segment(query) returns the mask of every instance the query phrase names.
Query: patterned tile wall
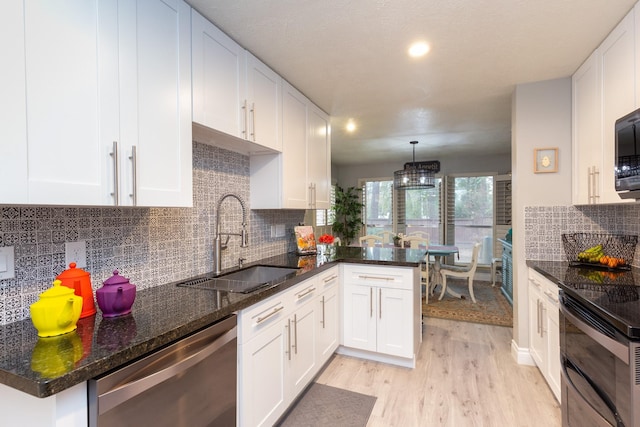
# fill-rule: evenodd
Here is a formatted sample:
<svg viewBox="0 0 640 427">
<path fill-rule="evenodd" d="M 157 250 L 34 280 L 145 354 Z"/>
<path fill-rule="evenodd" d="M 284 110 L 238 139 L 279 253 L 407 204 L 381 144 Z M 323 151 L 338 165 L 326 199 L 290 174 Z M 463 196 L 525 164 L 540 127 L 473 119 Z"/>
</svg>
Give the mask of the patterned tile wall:
<svg viewBox="0 0 640 427">
<path fill-rule="evenodd" d="M 640 235 L 640 204 L 621 204 L 619 205 L 584 206 L 530 206 L 525 208 L 525 259 L 537 260 L 566 261 L 561 239 L 562 233 L 600 233 L 636 235 Z M 640 267 L 640 254 L 637 248 L 632 265 Z"/>
<path fill-rule="evenodd" d="M 212 246 L 216 227 L 216 203 L 225 194 L 231 192 L 241 197 L 249 209 L 249 157 L 215 147 L 193 143 L 193 177 L 194 195 L 193 208 L 65 207 L 31 206 L 0 206 L 0 246 L 15 246 L 16 279 L 0 280 L 0 324 L 6 324 L 29 317 L 29 306 L 38 299 L 38 295 L 49 287 L 54 277 L 65 269 L 65 242 L 85 240 L 87 247 L 87 271 L 91 273 L 92 284 L 95 290 L 117 269 L 141 290 L 147 288 L 211 271 L 213 256 Z M 247 262 L 295 250 L 293 227 L 304 220 L 305 210 L 248 210 L 249 248 L 239 248 L 239 237 L 232 236 L 227 250 L 223 254 L 223 269 L 235 265 L 240 257 L 246 258 Z M 240 232 L 243 212 L 239 203 L 229 197 L 222 205 L 220 219 L 222 231 Z M 286 234 L 281 238 L 270 238 L 271 224 L 285 224 Z"/>
</svg>

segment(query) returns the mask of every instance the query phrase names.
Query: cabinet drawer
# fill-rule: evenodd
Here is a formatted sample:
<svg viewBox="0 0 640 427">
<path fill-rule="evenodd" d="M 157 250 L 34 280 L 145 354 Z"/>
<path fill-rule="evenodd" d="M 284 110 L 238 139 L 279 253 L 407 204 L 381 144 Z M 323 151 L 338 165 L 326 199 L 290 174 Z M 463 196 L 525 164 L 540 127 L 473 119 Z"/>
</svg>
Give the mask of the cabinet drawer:
<svg viewBox="0 0 640 427">
<path fill-rule="evenodd" d="M 413 289 L 413 268 L 408 268 L 354 265 L 347 264 L 343 266 L 344 267 L 344 285 L 363 285 L 376 286 L 409 290 Z"/>
<path fill-rule="evenodd" d="M 557 285 L 536 271 L 530 268 L 529 271 L 529 280 L 532 286 L 534 286 L 538 289 L 541 294 L 545 296 L 548 300 L 556 306 L 558 306 L 558 299 L 559 289 Z"/>
<path fill-rule="evenodd" d="M 336 266 L 318 275 L 317 280 L 317 284 L 319 292 L 320 293 L 332 288 L 336 287 L 339 283 L 339 267 Z"/>
<path fill-rule="evenodd" d="M 241 311 L 238 318 L 239 320 L 239 343 L 245 343 L 249 341 L 260 332 L 276 324 L 287 316 L 291 310 L 292 305 L 292 294 L 287 290 L 255 305 Z"/>
</svg>

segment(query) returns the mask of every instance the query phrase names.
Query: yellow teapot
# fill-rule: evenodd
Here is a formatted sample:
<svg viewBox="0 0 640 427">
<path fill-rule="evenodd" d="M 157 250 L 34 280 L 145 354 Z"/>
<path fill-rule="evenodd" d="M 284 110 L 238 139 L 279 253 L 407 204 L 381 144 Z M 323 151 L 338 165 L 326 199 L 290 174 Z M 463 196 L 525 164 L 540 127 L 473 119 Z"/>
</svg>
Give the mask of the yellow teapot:
<svg viewBox="0 0 640 427">
<path fill-rule="evenodd" d="M 82 310 L 83 301 L 82 297 L 75 295 L 73 289 L 61 285 L 60 279 L 53 282 L 53 287 L 40 294 L 40 299 L 30 306 L 31 319 L 38 332 L 38 337 L 50 337 L 64 334 L 75 330 Z"/>
</svg>

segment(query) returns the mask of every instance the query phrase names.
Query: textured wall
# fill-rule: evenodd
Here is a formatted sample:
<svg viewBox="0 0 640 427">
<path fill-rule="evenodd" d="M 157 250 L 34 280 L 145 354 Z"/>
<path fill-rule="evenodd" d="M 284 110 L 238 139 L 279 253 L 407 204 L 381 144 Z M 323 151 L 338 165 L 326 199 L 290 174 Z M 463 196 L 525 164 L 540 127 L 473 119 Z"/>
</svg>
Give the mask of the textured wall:
<svg viewBox="0 0 640 427">
<path fill-rule="evenodd" d="M 237 193 L 249 207 L 249 157 L 215 147 L 193 143 L 193 173 L 194 199 L 193 208 L 146 208 L 15 206 L 0 206 L 0 246 L 15 246 L 16 279 L 0 280 L 0 325 L 29 317 L 29 305 L 38 299 L 38 295 L 50 286 L 56 275 L 66 268 L 64 245 L 66 241 L 87 240 L 87 269 L 91 274 L 94 290 L 117 269 L 140 289 L 146 288 L 212 271 L 212 247 L 216 224 L 216 205 L 221 196 L 229 192 Z M 238 258 L 243 257 L 249 262 L 281 253 L 295 250 L 293 227 L 304 220 L 304 210 L 249 210 L 249 248 L 239 248 L 239 238 L 231 237 L 228 250 L 223 252 L 223 268 L 236 265 Z M 240 205 L 235 199 L 227 199 L 221 209 L 221 224 L 224 231 L 239 232 L 242 217 Z M 270 238 L 270 225 L 286 224 L 285 238 Z"/>
<path fill-rule="evenodd" d="M 597 233 L 638 235 L 640 231 L 640 206 L 636 204 L 623 204 L 619 205 L 583 206 L 531 206 L 525 207 L 525 259 L 536 260 L 567 261 L 561 239 L 562 233 Z M 640 266 L 640 255 L 636 249 L 633 265 Z"/>
</svg>

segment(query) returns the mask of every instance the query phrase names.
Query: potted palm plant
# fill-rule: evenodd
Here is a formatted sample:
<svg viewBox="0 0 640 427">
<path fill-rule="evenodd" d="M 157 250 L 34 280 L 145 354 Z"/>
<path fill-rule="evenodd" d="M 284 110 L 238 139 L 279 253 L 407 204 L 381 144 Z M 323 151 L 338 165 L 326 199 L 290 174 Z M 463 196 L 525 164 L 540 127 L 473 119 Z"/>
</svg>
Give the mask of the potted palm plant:
<svg viewBox="0 0 640 427">
<path fill-rule="evenodd" d="M 362 190 L 351 186 L 345 189 L 338 186 L 336 188 L 334 209 L 335 211 L 335 219 L 332 227 L 333 233 L 340 237 L 341 241 L 348 246 L 355 239 L 362 225 L 361 215 L 362 213 L 362 204 L 359 192 Z"/>
</svg>

